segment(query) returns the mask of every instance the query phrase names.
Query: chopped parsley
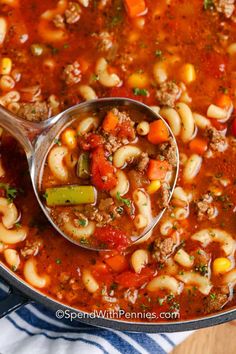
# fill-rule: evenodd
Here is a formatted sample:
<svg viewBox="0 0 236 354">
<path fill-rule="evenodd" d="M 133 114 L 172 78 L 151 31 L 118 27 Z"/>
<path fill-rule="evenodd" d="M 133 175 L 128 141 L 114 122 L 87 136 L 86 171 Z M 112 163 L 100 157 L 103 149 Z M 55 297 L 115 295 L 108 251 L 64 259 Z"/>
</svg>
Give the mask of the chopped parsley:
<svg viewBox="0 0 236 354">
<path fill-rule="evenodd" d="M 87 239 L 83 237 L 82 237 L 79 242 L 80 242 L 81 245 L 89 245 L 89 243 L 88 239 Z"/>
<path fill-rule="evenodd" d="M 56 138 L 54 140 L 54 144 L 59 145 L 57 146 L 61 146 L 61 143 L 60 139 Z"/>
<path fill-rule="evenodd" d="M 156 50 L 155 52 L 155 56 L 159 58 L 162 58 L 163 54 L 164 53 L 160 50 Z"/>
<path fill-rule="evenodd" d="M 12 187 L 8 184 L 4 183 L 0 183 L 0 188 L 4 189 L 6 192 L 6 196 L 9 202 L 10 202 L 14 199 L 15 199 L 18 192 L 18 190 L 16 188 Z"/>
<path fill-rule="evenodd" d="M 56 264 L 58 264 L 58 265 L 62 263 L 61 259 L 56 259 Z"/>
<path fill-rule="evenodd" d="M 148 90 L 145 89 L 135 88 L 133 90 L 134 95 L 139 96 L 143 96 L 147 97 L 149 94 Z"/>
<path fill-rule="evenodd" d="M 214 1 L 212 0 L 204 0 L 203 3 L 204 10 L 213 10 L 215 8 Z"/>
<path fill-rule="evenodd" d="M 124 198 L 121 197 L 120 192 L 117 192 L 116 199 L 120 202 L 129 207 L 131 206 L 131 202 L 130 199 Z"/>
<path fill-rule="evenodd" d="M 203 276 L 207 275 L 208 273 L 208 266 L 206 265 L 199 265 L 195 267 L 195 271 L 198 272 Z"/>
<path fill-rule="evenodd" d="M 215 293 L 211 293 L 213 294 L 210 294 L 210 298 L 213 300 L 217 299 L 216 298 L 216 294 Z"/>
<path fill-rule="evenodd" d="M 87 222 L 86 221 L 85 219 L 78 219 L 79 226 L 80 225 L 83 227 L 85 227 Z"/>
</svg>

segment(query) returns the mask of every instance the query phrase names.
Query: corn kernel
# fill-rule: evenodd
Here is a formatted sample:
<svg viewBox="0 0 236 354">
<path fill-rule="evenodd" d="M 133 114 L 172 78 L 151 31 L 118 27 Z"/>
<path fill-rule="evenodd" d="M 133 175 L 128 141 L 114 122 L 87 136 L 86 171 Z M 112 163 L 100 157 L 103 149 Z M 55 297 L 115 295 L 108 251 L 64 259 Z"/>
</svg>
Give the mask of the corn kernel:
<svg viewBox="0 0 236 354">
<path fill-rule="evenodd" d="M 183 65 L 180 71 L 180 77 L 183 82 L 187 84 L 191 83 L 191 82 L 195 81 L 196 77 L 196 72 L 194 66 L 191 64 L 188 63 Z"/>
<path fill-rule="evenodd" d="M 74 129 L 67 128 L 62 134 L 62 135 L 61 139 L 63 144 L 67 145 L 67 147 L 71 149 L 75 149 L 77 145 L 76 133 Z"/>
<path fill-rule="evenodd" d="M 128 79 L 128 83 L 129 87 L 134 88 L 144 88 L 148 86 L 149 82 L 149 80 L 148 76 L 144 73 L 134 73 L 130 75 Z"/>
<path fill-rule="evenodd" d="M 12 61 L 11 59 L 6 57 L 7 58 L 2 58 L 0 66 L 0 74 L 2 75 L 6 75 L 10 74 L 10 73 L 12 69 Z"/>
<path fill-rule="evenodd" d="M 161 184 L 160 180 L 155 180 L 153 181 L 149 184 L 147 188 L 147 192 L 150 194 L 152 194 L 158 191 L 161 186 Z"/>
<path fill-rule="evenodd" d="M 221 258 L 216 258 L 213 263 L 213 273 L 216 275 L 223 274 L 227 272 L 230 268 L 231 267 L 231 263 L 230 260 L 224 257 L 219 257 Z"/>
</svg>

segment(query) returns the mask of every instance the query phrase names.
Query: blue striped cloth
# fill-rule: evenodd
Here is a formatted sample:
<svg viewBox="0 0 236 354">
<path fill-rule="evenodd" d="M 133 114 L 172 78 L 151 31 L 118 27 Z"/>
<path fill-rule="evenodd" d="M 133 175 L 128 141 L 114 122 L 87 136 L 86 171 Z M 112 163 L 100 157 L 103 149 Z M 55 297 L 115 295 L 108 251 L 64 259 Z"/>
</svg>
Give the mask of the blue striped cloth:
<svg viewBox="0 0 236 354">
<path fill-rule="evenodd" d="M 28 304 L 15 312 L 0 320 L 0 354 L 33 354 L 49 354 L 53 353 L 62 354 L 67 353 L 74 354 L 78 352 L 81 354 L 118 354 L 124 353 L 135 354 L 164 354 L 172 351 L 173 347 L 178 344 L 188 336 L 192 332 L 165 334 L 153 334 L 122 332 L 109 329 L 106 330 L 79 323 L 78 321 L 71 322 L 67 320 L 57 320 L 54 313 L 39 304 Z M 0 300 L 4 298 L 8 291 L 8 287 L 4 284 L 0 282 Z"/>
</svg>

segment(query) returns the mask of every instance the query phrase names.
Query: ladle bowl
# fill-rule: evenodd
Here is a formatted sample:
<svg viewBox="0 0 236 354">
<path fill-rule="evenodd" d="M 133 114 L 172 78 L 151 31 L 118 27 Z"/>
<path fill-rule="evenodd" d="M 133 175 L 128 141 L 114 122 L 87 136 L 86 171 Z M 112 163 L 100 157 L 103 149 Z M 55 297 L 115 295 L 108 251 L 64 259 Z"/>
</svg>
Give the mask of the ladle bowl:
<svg viewBox="0 0 236 354">
<path fill-rule="evenodd" d="M 82 244 L 64 233 L 53 220 L 48 209 L 43 203 L 40 196 L 40 181 L 42 176 L 43 168 L 50 150 L 60 132 L 80 115 L 83 116 L 87 113 L 103 108 L 126 107 L 140 112 L 147 116 L 152 120 L 161 119 L 167 127 L 175 145 L 176 151 L 176 157 L 177 165 L 176 165 L 169 195 L 169 202 L 171 198 L 177 181 L 179 166 L 179 160 L 178 147 L 172 131 L 164 119 L 158 114 L 154 112 L 151 108 L 144 104 L 134 100 L 126 98 L 103 98 L 84 102 L 74 106 L 64 111 L 53 117 L 41 122 L 31 122 L 18 117 L 4 108 L 0 106 L 0 126 L 10 133 L 20 144 L 23 148 L 27 158 L 31 180 L 35 195 L 41 208 L 48 220 L 57 232 L 70 241 L 81 247 L 92 250 L 101 250 L 86 244 Z M 151 231 L 157 224 L 160 220 L 167 208 L 163 208 L 138 238 L 130 239 L 135 243 L 139 242 L 144 238 L 148 236 Z"/>
</svg>

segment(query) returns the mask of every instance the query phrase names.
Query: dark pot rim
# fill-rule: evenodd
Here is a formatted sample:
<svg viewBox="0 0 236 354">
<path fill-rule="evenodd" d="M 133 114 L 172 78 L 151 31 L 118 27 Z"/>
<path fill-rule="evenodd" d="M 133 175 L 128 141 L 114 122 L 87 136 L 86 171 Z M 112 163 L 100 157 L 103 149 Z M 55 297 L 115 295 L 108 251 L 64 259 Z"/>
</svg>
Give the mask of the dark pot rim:
<svg viewBox="0 0 236 354">
<path fill-rule="evenodd" d="M 16 289 L 21 293 L 23 301 L 16 306 L 14 306 L 14 309 L 23 305 L 27 302 L 36 301 L 55 312 L 59 310 L 66 311 L 85 316 L 84 318 L 77 318 L 78 321 L 89 325 L 103 328 L 107 328 L 122 331 L 154 333 L 173 332 L 188 331 L 213 326 L 217 325 L 236 319 L 236 308 L 234 308 L 211 315 L 191 320 L 181 321 L 175 321 L 159 323 L 138 322 L 117 320 L 98 317 L 92 318 L 86 317 L 87 313 L 61 303 L 35 289 L 28 284 L 7 268 L 4 264 L 0 262 L 0 277 L 9 284 L 13 291 Z"/>
</svg>

